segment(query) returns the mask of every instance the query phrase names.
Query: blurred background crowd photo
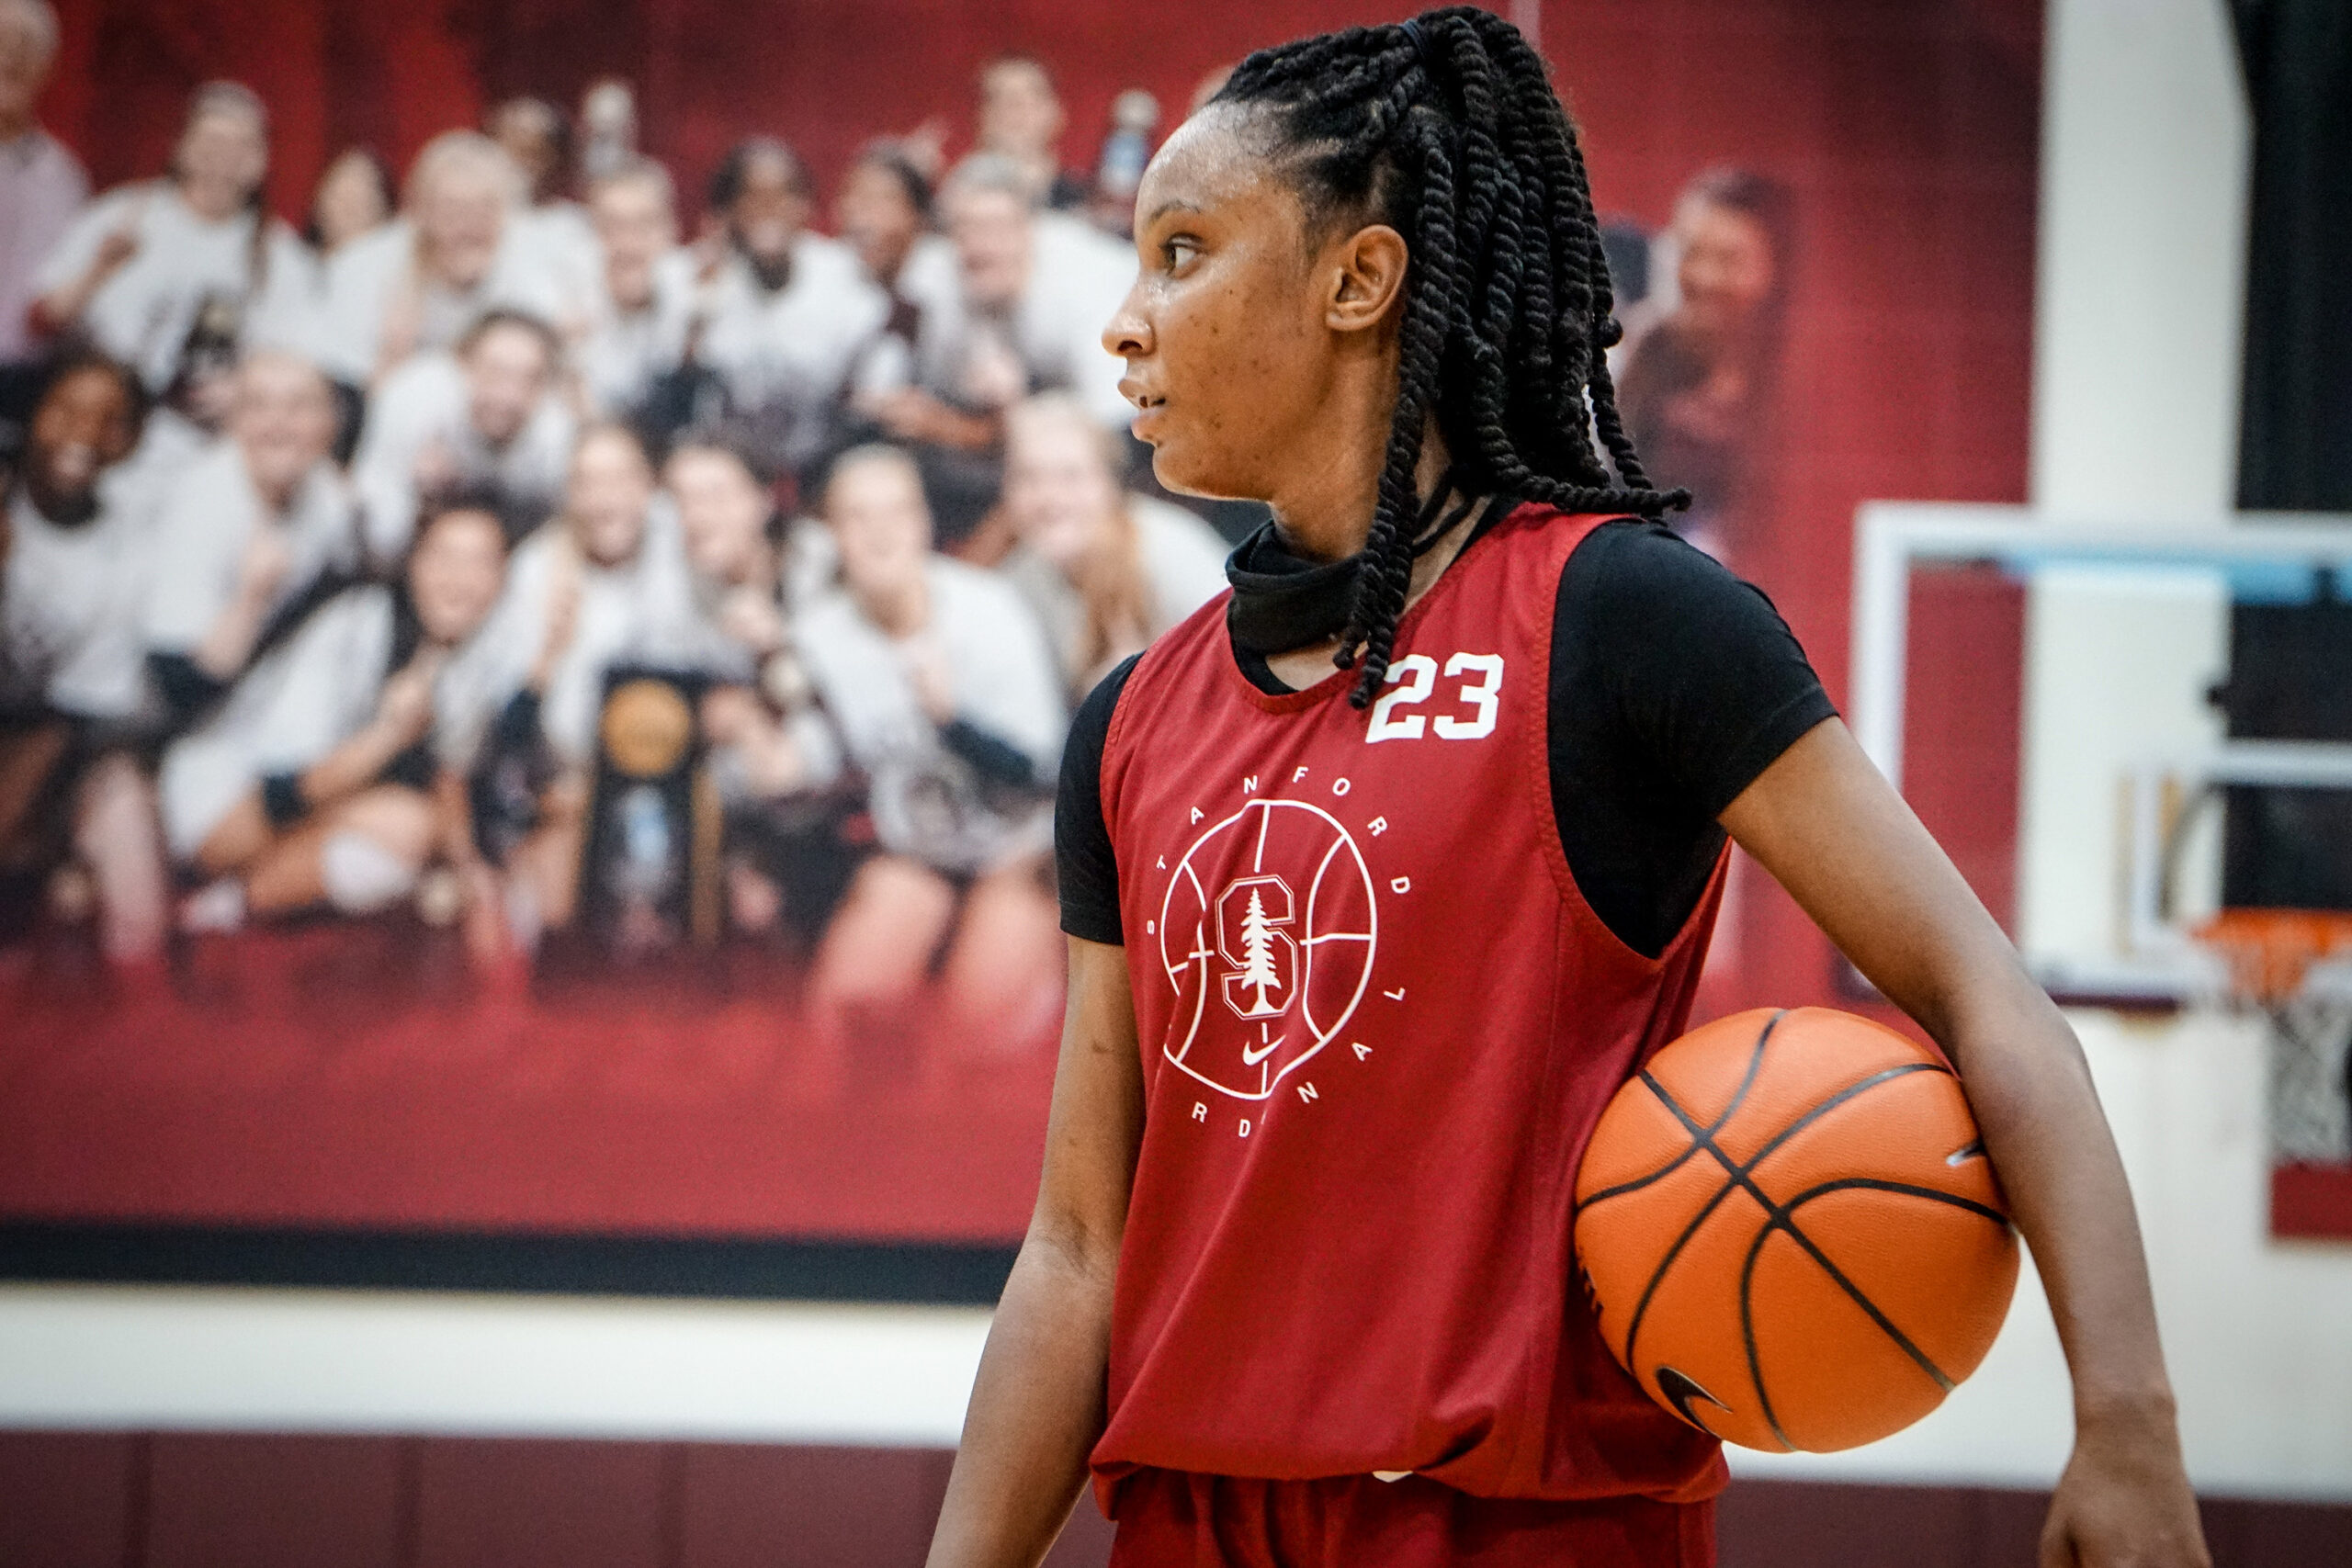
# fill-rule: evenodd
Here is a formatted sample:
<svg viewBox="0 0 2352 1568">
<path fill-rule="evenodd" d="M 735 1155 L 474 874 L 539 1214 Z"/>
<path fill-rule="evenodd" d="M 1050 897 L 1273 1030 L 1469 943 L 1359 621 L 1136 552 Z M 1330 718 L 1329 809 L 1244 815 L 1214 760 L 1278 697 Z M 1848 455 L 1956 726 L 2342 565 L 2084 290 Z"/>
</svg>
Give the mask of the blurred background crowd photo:
<svg viewBox="0 0 2352 1568">
<path fill-rule="evenodd" d="M 179 1042 L 182 1072 L 304 1061 L 347 1080 L 367 1063 L 438 1077 L 405 1111 L 450 1141 L 451 1081 L 529 1042 L 655 1090 L 804 1109 L 873 1101 L 917 1161 L 944 1135 L 993 1174 L 880 1213 L 882 1229 L 1004 1235 L 1015 1228 L 1061 1001 L 1050 807 L 1068 716 L 1100 676 L 1223 588 L 1223 559 L 1263 509 L 1170 496 L 1156 484 L 1100 334 L 1132 277 L 1132 197 L 1156 139 L 1216 89 L 1252 28 L 1174 85 L 1117 85 L 1082 130 L 1071 124 L 1059 59 L 989 46 L 842 113 L 722 80 L 714 94 L 678 75 L 708 39 L 677 38 L 642 75 L 605 69 L 666 17 L 515 6 L 484 19 L 297 17 L 323 55 L 288 62 L 246 11 L 211 30 L 166 10 L 4 2 L 6 244 L 0 251 L 0 452 L 9 499 L 0 634 L 0 983 L 33 1036 L 89 1058 Z M 1771 173 L 1694 157 L 1647 217 L 1612 216 L 1608 243 L 1629 339 L 1617 353 L 1629 422 L 1656 469 L 1702 496 L 1689 535 L 1732 561 L 1759 560 L 1761 468 L 1795 259 L 1795 195 Z M 781 1210 L 729 1216 L 752 1229 L 836 1228 L 837 1168 L 812 1155 Z M 418 1200 L 402 1216 L 598 1224 L 606 1213 L 510 1212 L 492 1178 L 471 1198 Z M 426 37 L 471 68 L 371 93 L 366 62 L 429 62 Z M 77 1202 L 141 1206 L 86 1139 Z M 296 1072 L 279 1078 L 276 1143 L 319 1125 Z M 337 1157 L 379 1187 L 382 1164 L 449 1188 L 399 1145 Z M 334 1181 L 308 1179 L 283 1204 L 341 1218 Z M 132 1105 L 104 1117 L 102 1141 L 141 1143 Z M 203 1206 L 211 1165 L 198 1168 L 170 1202 Z"/>
</svg>

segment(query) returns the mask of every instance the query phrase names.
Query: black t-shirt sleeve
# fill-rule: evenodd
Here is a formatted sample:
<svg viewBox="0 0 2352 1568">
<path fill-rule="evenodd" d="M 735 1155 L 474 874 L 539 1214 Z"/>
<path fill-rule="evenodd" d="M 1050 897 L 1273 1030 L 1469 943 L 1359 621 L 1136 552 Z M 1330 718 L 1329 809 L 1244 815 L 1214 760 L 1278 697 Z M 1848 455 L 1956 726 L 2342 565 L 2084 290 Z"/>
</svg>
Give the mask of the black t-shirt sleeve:
<svg viewBox="0 0 2352 1568">
<path fill-rule="evenodd" d="M 1724 838 L 1714 818 L 1797 739 L 1836 712 L 1799 644 L 1766 595 L 1660 525 L 1625 522 L 1600 527 L 1571 555 L 1557 589 L 1550 694 L 1550 771 L 1563 841 L 1579 888 L 1606 924 L 1637 952 L 1661 953 L 1701 897 Z"/>
<path fill-rule="evenodd" d="M 1615 701 L 1618 716 L 1679 805 L 1712 820 L 1796 739 L 1835 711 L 1800 645 L 1766 594 L 1660 525 L 1623 525 L 1602 529 L 1563 571 L 1562 595 L 1581 592 L 1589 658 Z"/>
<path fill-rule="evenodd" d="M 1055 817 L 1056 856 L 1062 931 L 1079 939 L 1114 945 L 1123 944 L 1116 862 L 1101 799 L 1102 765 L 1109 727 L 1120 696 L 1141 655 L 1122 661 L 1092 691 L 1077 712 L 1063 751 Z"/>
</svg>

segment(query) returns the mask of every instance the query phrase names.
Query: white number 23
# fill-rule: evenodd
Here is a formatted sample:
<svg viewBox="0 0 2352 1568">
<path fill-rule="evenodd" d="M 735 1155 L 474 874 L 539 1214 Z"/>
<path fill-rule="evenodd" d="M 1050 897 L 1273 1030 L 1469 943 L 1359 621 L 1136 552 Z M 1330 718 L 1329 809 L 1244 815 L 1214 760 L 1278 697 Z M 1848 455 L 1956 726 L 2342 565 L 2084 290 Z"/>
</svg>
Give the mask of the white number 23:
<svg viewBox="0 0 2352 1568">
<path fill-rule="evenodd" d="M 1419 714 L 1399 715 L 1398 710 L 1419 705 L 1430 696 L 1440 671 L 1435 658 L 1422 654 L 1408 654 L 1391 662 L 1385 678 L 1393 688 L 1375 701 L 1366 742 L 1421 739 L 1428 721 Z M 1500 655 L 1455 652 L 1446 660 L 1443 672 L 1448 679 L 1468 673 L 1480 677 L 1475 682 L 1465 681 L 1456 694 L 1457 701 L 1476 710 L 1470 716 L 1445 715 L 1434 718 L 1435 735 L 1445 739 L 1476 739 L 1495 731 L 1505 660 Z"/>
</svg>

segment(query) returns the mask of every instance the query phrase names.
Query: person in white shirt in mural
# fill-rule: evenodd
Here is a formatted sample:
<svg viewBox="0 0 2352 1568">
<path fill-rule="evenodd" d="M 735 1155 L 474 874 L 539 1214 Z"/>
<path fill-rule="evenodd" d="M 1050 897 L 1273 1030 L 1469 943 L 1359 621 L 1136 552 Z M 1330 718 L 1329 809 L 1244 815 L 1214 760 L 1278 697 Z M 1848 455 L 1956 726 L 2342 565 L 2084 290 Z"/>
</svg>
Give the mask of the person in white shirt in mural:
<svg viewBox="0 0 2352 1568">
<path fill-rule="evenodd" d="M 526 96 L 503 101 L 487 118 L 483 130 L 506 152 L 523 177 L 523 199 L 516 215 L 519 223 L 563 276 L 565 288 L 582 299 L 593 291 L 600 259 L 597 237 L 587 211 L 572 196 L 574 175 L 574 136 L 571 123 L 560 107 L 543 99 Z"/>
<path fill-rule="evenodd" d="M 598 716 L 605 671 L 625 662 L 696 668 L 710 646 L 696 609 L 674 512 L 659 491 L 642 443 L 628 427 L 606 423 L 584 430 L 573 453 L 562 513 L 517 548 L 490 639 L 508 699 L 487 744 L 499 753 L 527 752 L 543 758 L 551 775 L 518 802 L 513 822 L 478 823 L 515 880 L 509 904 L 526 948 L 541 931 L 567 926 L 574 910 L 582 838 L 596 753 Z"/>
<path fill-rule="evenodd" d="M 718 682 L 703 697 L 700 715 L 713 779 L 725 813 L 724 878 L 729 927 L 739 934 L 764 935 L 787 927 L 804 942 L 814 939 L 838 901 L 857 857 L 837 830 L 855 802 L 856 780 L 844 770 L 840 732 L 813 687 L 796 626 L 798 610 L 829 587 L 838 562 L 823 525 L 807 516 L 786 524 L 776 508 L 771 485 L 741 447 L 718 436 L 693 433 L 676 445 L 663 468 L 664 481 L 675 501 L 700 612 L 715 650 L 707 664 Z M 822 553 L 813 548 L 812 535 L 824 536 Z"/>
<path fill-rule="evenodd" d="M 564 270 L 519 215 L 525 197 L 525 179 L 502 147 L 479 132 L 453 130 L 429 141 L 410 167 L 401 217 L 346 246 L 328 263 L 313 355 L 333 378 L 353 388 L 371 388 L 416 353 L 450 348 L 481 313 L 502 306 L 560 322 L 579 313 L 582 302 L 566 289 Z"/>
<path fill-rule="evenodd" d="M 1072 392 L 1107 429 L 1123 427 L 1125 404 L 1117 390 L 1119 365 L 1100 351 L 1100 325 L 1123 297 L 1134 266 L 1124 248 L 1068 216 L 1035 209 L 1028 175 L 1009 159 L 984 152 L 964 160 L 942 190 L 942 212 L 957 264 L 953 288 L 926 301 L 912 389 L 876 408 L 883 425 L 900 438 L 976 445 L 1000 435 L 992 417 L 1028 392 L 1057 389 Z M 953 412 L 967 416 L 961 426 L 944 417 Z"/>
<path fill-rule="evenodd" d="M 87 175 L 74 154 L 39 125 L 35 111 L 56 57 L 59 41 L 58 17 L 46 0 L 0 0 L 0 423 L 14 424 L 28 417 L 39 385 L 39 364 L 44 347 L 28 317 L 38 297 L 35 273 L 88 197 Z"/>
<path fill-rule="evenodd" d="M 302 238 L 322 265 L 392 220 L 395 197 L 390 170 L 374 152 L 361 146 L 345 149 L 322 171 L 311 199 Z"/>
<path fill-rule="evenodd" d="M 921 481 L 911 458 L 896 448 L 868 446 L 845 454 L 833 468 L 823 508 L 841 553 L 841 586 L 813 601 L 797 619 L 797 638 L 816 692 L 840 729 L 851 761 L 866 777 L 879 853 L 861 865 L 819 948 L 809 984 L 818 1072 L 837 1068 L 849 1044 L 875 1020 L 923 1002 L 933 953 L 945 947 L 933 1015 L 951 1021 L 950 1035 L 1001 1047 L 1050 1025 L 1058 997 L 1057 918 L 1047 879 L 1054 778 L 1068 716 L 1050 651 L 1017 592 L 993 574 L 935 554 Z"/>
<path fill-rule="evenodd" d="M 799 157 L 782 141 L 756 137 L 731 149 L 712 178 L 708 200 L 719 231 L 699 248 L 691 353 L 723 381 L 732 415 L 751 434 L 766 460 L 796 473 L 820 453 L 833 433 L 854 360 L 888 316 L 888 298 L 864 274 L 853 249 L 807 228 L 814 202 L 814 185 Z"/>
<path fill-rule="evenodd" d="M 41 265 L 31 320 L 43 333 L 79 339 L 138 368 L 147 387 L 174 414 L 204 432 L 216 429 L 224 414 L 238 358 L 257 347 L 299 347 L 307 334 L 311 291 L 310 256 L 292 231 L 267 212 L 262 189 L 269 157 L 267 111 L 250 89 L 217 81 L 198 89 L 165 176 L 117 187 L 85 210 Z"/>
<path fill-rule="evenodd" d="M 153 522 L 154 558 L 141 626 L 149 671 L 178 726 L 198 719 L 222 697 L 294 604 L 329 576 L 354 573 L 361 564 L 356 522 L 348 487 L 328 455 L 336 423 L 331 392 L 322 374 L 304 359 L 267 350 L 249 356 L 236 376 L 226 433 L 173 482 Z"/>
<path fill-rule="evenodd" d="M 493 310 L 476 321 L 450 351 L 419 354 L 389 376 L 375 395 L 353 468 L 368 555 L 379 561 L 396 559 L 406 548 L 422 502 L 461 490 L 495 499 L 497 510 L 518 537 L 552 514 L 563 491 L 578 423 L 559 387 L 560 344 L 551 327 L 517 310 Z"/>
<path fill-rule="evenodd" d="M 1116 364 L 1099 351 L 1099 324 L 1122 296 L 1133 266 L 1120 248 L 1068 215 L 1035 210 L 1030 179 L 1017 164 L 994 153 L 966 158 L 945 183 L 940 203 L 955 266 L 942 273 L 911 259 L 900 276 L 899 293 L 912 305 L 913 351 L 897 385 L 871 370 L 861 377 L 855 406 L 879 433 L 916 452 L 942 541 L 955 547 L 982 526 L 998 501 L 1004 410 L 1025 395 L 1050 388 L 1071 390 L 1110 429 L 1122 423 Z"/>
<path fill-rule="evenodd" d="M 934 201 L 931 183 L 905 141 L 883 138 L 865 144 L 843 175 L 835 200 L 835 224 L 842 241 L 854 249 L 866 277 L 888 296 L 888 314 L 881 331 L 860 352 L 853 378 L 853 396 L 860 400 L 890 393 L 910 384 L 926 304 L 954 293 L 957 263 L 952 243 L 933 229 Z"/>
<path fill-rule="evenodd" d="M 1003 511 L 1016 542 L 998 568 L 1021 592 L 1047 631 L 1069 693 L 1080 699 L 1114 666 L 1226 588 L 1227 544 L 1194 513 L 1166 501 L 1125 491 L 1119 483 L 1124 455 L 1119 437 L 1102 428 L 1081 404 L 1065 393 L 1045 393 L 1015 405 L 1008 415 Z"/>
<path fill-rule="evenodd" d="M 600 252 L 596 283 L 572 356 L 585 406 L 598 417 L 635 422 L 658 381 L 682 364 L 693 306 L 694 284 L 692 264 L 679 249 L 673 184 L 665 167 L 649 159 L 630 158 L 596 178 L 589 190 L 588 213 Z"/>
<path fill-rule="evenodd" d="M 501 520 L 481 506 L 457 505 L 429 516 L 394 581 L 356 583 L 320 604 L 239 681 L 223 703 L 165 752 L 159 779 L 163 815 L 174 861 L 212 880 L 182 906 L 182 927 L 195 931 L 233 930 L 246 920 L 324 906 L 351 916 L 375 913 L 407 897 L 447 835 L 436 805 L 439 757 L 433 743 L 447 673 L 462 660 L 490 615 L 503 584 L 507 549 Z"/>
<path fill-rule="evenodd" d="M 135 371 L 105 358 L 85 355 L 58 365 L 37 400 L 27 449 L 0 511 L 0 888 L 15 883 L 68 919 L 94 915 L 102 953 L 116 963 L 137 963 L 160 956 L 166 897 L 152 789 L 135 756 L 143 693 L 135 615 L 145 544 L 139 513 L 123 506 L 107 480 L 135 444 L 146 400 Z"/>
<path fill-rule="evenodd" d="M 1007 53 L 989 62 L 979 73 L 975 138 L 980 151 L 1006 159 L 1020 170 L 1034 205 L 1055 210 L 1074 211 L 1084 206 L 1091 193 L 1088 181 L 1061 164 L 1058 149 L 1068 118 L 1044 62 L 1030 56 Z"/>
</svg>

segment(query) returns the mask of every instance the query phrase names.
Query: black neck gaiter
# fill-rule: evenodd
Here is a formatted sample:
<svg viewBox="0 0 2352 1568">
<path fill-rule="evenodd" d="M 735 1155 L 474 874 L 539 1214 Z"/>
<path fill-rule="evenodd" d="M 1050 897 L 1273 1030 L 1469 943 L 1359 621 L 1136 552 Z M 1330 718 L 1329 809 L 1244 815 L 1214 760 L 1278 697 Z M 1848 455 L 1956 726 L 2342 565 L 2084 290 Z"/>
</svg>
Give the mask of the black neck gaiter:
<svg viewBox="0 0 2352 1568">
<path fill-rule="evenodd" d="M 1340 635 L 1348 624 L 1365 558 L 1363 551 L 1328 564 L 1312 562 L 1293 552 L 1283 540 L 1276 524 L 1270 520 L 1250 534 L 1227 558 L 1227 575 L 1233 591 L 1227 612 L 1228 631 L 1238 649 L 1267 657 L 1327 641 Z M 1452 487 L 1450 473 L 1417 518 L 1415 556 L 1426 553 L 1478 508 L 1476 498 L 1466 499 L 1431 526 Z"/>
</svg>

